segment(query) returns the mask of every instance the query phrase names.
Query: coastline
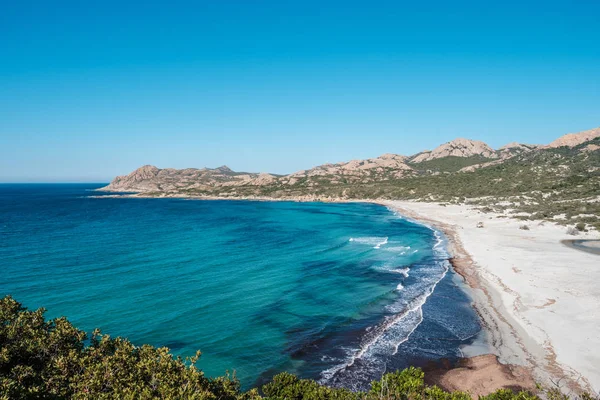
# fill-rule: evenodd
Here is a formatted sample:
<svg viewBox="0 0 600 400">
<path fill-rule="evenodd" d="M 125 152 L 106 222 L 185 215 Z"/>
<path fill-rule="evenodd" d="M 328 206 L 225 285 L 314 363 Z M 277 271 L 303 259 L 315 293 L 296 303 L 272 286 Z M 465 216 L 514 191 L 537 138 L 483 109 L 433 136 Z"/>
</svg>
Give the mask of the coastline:
<svg viewBox="0 0 600 400">
<path fill-rule="evenodd" d="M 514 342 L 519 339 L 514 333 L 508 338 L 498 334 L 499 326 L 496 316 L 497 312 L 489 301 L 485 290 L 473 270 L 471 257 L 465 249 L 453 226 L 425 216 L 405 207 L 399 207 L 395 201 L 376 201 L 375 203 L 386 207 L 415 223 L 425 226 L 444 235 L 446 248 L 451 266 L 461 282 L 460 288 L 472 299 L 472 306 L 480 319 L 482 330 L 475 342 L 461 349 L 462 357 L 457 361 L 452 363 L 444 359 L 425 367 L 426 381 L 430 384 L 439 386 L 448 391 L 467 391 L 475 398 L 489 394 L 503 388 L 509 388 L 515 391 L 536 391 L 536 378 L 525 363 L 519 361 L 527 352 L 520 352 Z"/>
<path fill-rule="evenodd" d="M 600 385 L 600 372 L 594 367 L 600 364 L 600 356 L 592 353 L 600 343 L 597 333 L 600 317 L 593 312 L 600 303 L 600 295 L 593 286 L 593 272 L 600 279 L 600 269 L 593 267 L 600 261 L 597 256 L 562 245 L 559 241 L 567 238 L 564 228 L 549 224 L 538 224 L 529 230 L 521 230 L 522 221 L 496 218 L 495 214 L 483 214 L 465 205 L 442 206 L 437 204 L 402 201 L 382 201 L 377 203 L 390 207 L 402 214 L 440 229 L 448 238 L 451 261 L 455 271 L 465 279 L 473 294 L 474 306 L 481 318 L 498 362 L 518 373 L 521 367 L 532 370 L 534 379 L 546 386 L 560 385 L 563 390 L 578 392 L 587 391 L 598 392 Z M 573 275 L 571 265 L 580 267 L 583 271 Z M 588 319 L 582 319 L 577 308 L 588 315 Z M 484 222 L 484 228 L 476 228 L 479 221 Z M 585 238 L 596 238 L 598 234 L 594 233 Z"/>
<path fill-rule="evenodd" d="M 434 365 L 428 370 L 434 378 L 431 382 L 447 389 L 469 391 L 474 395 L 486 394 L 503 387 L 534 390 L 536 381 L 548 388 L 560 387 L 564 392 L 600 392 L 600 372 L 594 367 L 600 364 L 600 355 L 594 355 L 592 351 L 600 346 L 596 331 L 600 324 L 600 316 L 595 312 L 600 306 L 600 291 L 595 290 L 594 283 L 600 276 L 600 268 L 593 268 L 600 260 L 597 255 L 588 253 L 561 241 L 570 239 L 564 227 L 538 221 L 528 222 L 530 229 L 519 229 L 525 222 L 493 213 L 482 213 L 467 205 L 447 205 L 410 201 L 357 200 L 321 197 L 312 195 L 291 198 L 196 196 L 169 194 L 158 196 L 139 194 L 116 194 L 90 197 L 103 198 L 177 198 L 189 200 L 228 200 L 321 202 L 343 203 L 366 202 L 385 206 L 419 223 L 438 229 L 446 236 L 453 269 L 464 279 L 475 310 L 479 315 L 492 354 L 482 354 L 475 349 L 464 348 L 464 359 L 453 365 Z M 583 239 L 599 239 L 598 231 L 584 235 Z M 484 222 L 484 228 L 476 228 L 478 222 Z"/>
</svg>

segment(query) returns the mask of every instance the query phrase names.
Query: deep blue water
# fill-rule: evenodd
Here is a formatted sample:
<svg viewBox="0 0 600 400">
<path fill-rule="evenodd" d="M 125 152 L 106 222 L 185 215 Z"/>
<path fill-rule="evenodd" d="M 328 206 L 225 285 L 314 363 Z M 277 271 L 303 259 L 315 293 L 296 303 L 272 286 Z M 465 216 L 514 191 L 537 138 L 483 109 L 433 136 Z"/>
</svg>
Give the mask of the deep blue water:
<svg viewBox="0 0 600 400">
<path fill-rule="evenodd" d="M 444 357 L 457 357 L 461 345 L 470 343 L 481 328 L 456 275 L 449 268 L 443 238 L 435 231 L 407 220 L 379 205 L 158 199 L 90 198 L 100 193 L 89 191 L 101 185 L 76 185 L 0 185 L 0 295 L 10 294 L 29 308 L 47 307 L 49 317 L 66 316 L 77 326 L 89 332 L 97 327 L 114 336 L 126 336 L 136 344 L 167 346 L 177 355 L 193 355 L 199 348 L 203 353 L 199 366 L 210 376 L 234 370 L 246 389 L 284 370 L 330 384 L 359 388 L 387 371 Z"/>
</svg>

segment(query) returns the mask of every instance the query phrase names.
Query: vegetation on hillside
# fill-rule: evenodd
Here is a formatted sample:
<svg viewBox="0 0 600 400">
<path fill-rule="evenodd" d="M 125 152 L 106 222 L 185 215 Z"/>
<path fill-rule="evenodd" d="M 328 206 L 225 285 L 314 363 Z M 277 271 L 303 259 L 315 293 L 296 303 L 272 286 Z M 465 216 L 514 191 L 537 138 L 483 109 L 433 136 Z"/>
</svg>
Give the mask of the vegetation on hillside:
<svg viewBox="0 0 600 400">
<path fill-rule="evenodd" d="M 478 155 L 469 157 L 465 157 L 451 156 L 424 161 L 417 163 L 407 163 L 412 167 L 418 171 L 428 171 L 444 173 L 445 172 L 449 173 L 456 172 L 465 167 L 466 167 L 495 160 Z"/>
<path fill-rule="evenodd" d="M 483 211 L 495 211 L 525 219 L 548 220 L 571 225 L 582 223 L 588 228 L 600 229 L 600 150 L 584 151 L 588 145 L 600 145 L 600 137 L 578 146 L 542 149 L 519 154 L 500 163 L 477 169 L 471 172 L 457 172 L 464 166 L 473 165 L 485 160 L 478 156 L 466 158 L 447 157 L 410 165 L 418 169 L 417 174 L 396 179 L 392 172 L 382 175 L 379 180 L 370 180 L 361 182 L 349 181 L 343 176 L 321 176 L 302 177 L 293 184 L 284 184 L 278 181 L 266 186 L 249 185 L 226 188 L 220 187 L 215 190 L 188 189 L 180 192 L 185 195 L 223 196 L 228 197 L 259 196 L 278 198 L 306 197 L 317 199 L 411 199 L 444 203 L 467 203 L 479 205 Z"/>
<path fill-rule="evenodd" d="M 413 400 L 468 400 L 471 396 L 462 392 L 448 392 L 434 386 L 424 384 L 424 374 L 420 369 L 410 368 L 403 371 L 385 374 L 381 380 L 373 382 L 369 392 L 352 392 L 346 389 L 325 387 L 312 380 L 298 378 L 288 373 L 281 373 L 259 390 L 241 391 L 239 382 L 231 375 L 209 379 L 196 366 L 200 354 L 185 360 L 171 355 L 168 349 L 144 345 L 139 347 L 122 338 L 112 338 L 96 330 L 90 336 L 75 327 L 64 317 L 51 320 L 44 319 L 44 310 L 29 311 L 8 295 L 0 300 L 0 400 L 33 399 L 184 399 L 257 400 L 261 399 L 284 400 L 360 400 L 392 399 Z M 539 400 L 538 396 L 525 392 L 515 393 L 506 388 L 484 397 L 483 400 Z M 545 392 L 545 396 L 551 400 L 568 400 L 556 389 Z M 584 394 L 583 400 L 592 399 Z"/>
</svg>

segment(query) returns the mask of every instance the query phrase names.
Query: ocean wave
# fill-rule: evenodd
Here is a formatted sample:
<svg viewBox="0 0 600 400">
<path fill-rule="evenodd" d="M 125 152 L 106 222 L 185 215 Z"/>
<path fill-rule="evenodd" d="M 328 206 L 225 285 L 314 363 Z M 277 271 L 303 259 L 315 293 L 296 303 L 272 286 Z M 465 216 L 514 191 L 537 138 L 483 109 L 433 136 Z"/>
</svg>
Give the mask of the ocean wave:
<svg viewBox="0 0 600 400">
<path fill-rule="evenodd" d="M 348 242 L 351 242 L 368 245 L 373 246 L 374 249 L 379 249 L 384 245 L 388 243 L 388 237 L 359 237 L 355 238 L 351 237 Z"/>
<path fill-rule="evenodd" d="M 388 315 L 380 323 L 366 329 L 358 347 L 353 350 L 347 349 L 345 357 L 341 358 L 339 363 L 321 373 L 320 382 L 333 386 L 343 386 L 356 389 L 360 389 L 364 383 L 379 377 L 384 373 L 389 360 L 397 353 L 400 346 L 406 342 L 423 321 L 423 306 L 434 291 L 439 282 L 445 277 L 450 268 L 444 235 L 433 227 L 425 225 L 433 232 L 435 242 L 432 247 L 434 257 L 426 264 L 418 264 L 418 281 L 405 286 L 399 282 L 396 287 L 396 291 L 401 292 L 399 299 L 385 308 Z M 398 251 L 402 254 L 409 250 L 410 246 L 396 246 L 392 243 L 384 248 L 389 251 Z M 409 268 L 394 268 L 387 271 L 402 274 L 404 278 L 408 277 Z M 415 249 L 411 254 L 417 253 Z"/>
<path fill-rule="evenodd" d="M 373 267 L 376 271 L 381 272 L 387 273 L 398 274 L 402 275 L 404 278 L 408 278 L 409 276 L 410 267 L 401 267 L 386 265 L 381 265 L 379 266 Z"/>
<path fill-rule="evenodd" d="M 400 268 L 388 270 L 391 272 L 398 273 L 402 275 L 406 278 L 408 278 L 409 274 L 410 268 L 406 267 L 407 268 Z"/>
<path fill-rule="evenodd" d="M 391 252 L 397 252 L 401 254 L 399 255 L 403 255 L 406 254 L 407 251 L 411 249 L 411 247 L 409 246 L 386 246 L 385 249 L 386 251 Z"/>
<path fill-rule="evenodd" d="M 444 240 L 442 236 L 441 232 L 433 228 L 429 228 L 434 232 L 434 237 L 436 238 L 436 242 L 434 246 L 433 247 L 434 251 L 441 251 L 443 247 L 442 247 L 444 243 Z"/>
<path fill-rule="evenodd" d="M 388 243 L 388 239 L 387 236 L 384 240 L 376 244 L 375 249 L 379 249 L 382 245 L 384 245 Z"/>
<path fill-rule="evenodd" d="M 407 341 L 423 320 L 423 313 L 422 308 L 437 285 L 445 276 L 449 268 L 449 264 L 446 260 L 433 262 L 438 270 L 433 276 L 429 275 L 430 279 L 424 279 L 417 283 L 405 287 L 399 283 L 396 289 L 403 292 L 402 297 L 395 303 L 385 308 L 393 315 L 385 317 L 381 323 L 366 330 L 359 348 L 352 353 L 347 354 L 346 358 L 338 364 L 322 372 L 320 382 L 336 386 L 340 381 L 345 385 L 358 385 L 367 378 L 371 379 L 382 374 L 385 369 L 386 362 L 389 358 L 397 353 L 400 345 Z"/>
</svg>

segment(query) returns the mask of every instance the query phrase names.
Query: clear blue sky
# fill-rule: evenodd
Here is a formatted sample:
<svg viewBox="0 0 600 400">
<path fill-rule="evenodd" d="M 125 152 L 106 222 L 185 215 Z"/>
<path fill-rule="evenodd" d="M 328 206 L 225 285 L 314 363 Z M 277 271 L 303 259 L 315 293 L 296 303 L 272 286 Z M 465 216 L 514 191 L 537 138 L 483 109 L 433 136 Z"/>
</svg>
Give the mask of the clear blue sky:
<svg viewBox="0 0 600 400">
<path fill-rule="evenodd" d="M 378 156 L 387 152 L 411 154 L 457 137 L 477 138 L 497 147 L 511 141 L 546 143 L 563 134 L 600 126 L 600 1 L 351 1 L 222 0 L 183 2 L 0 0 L 0 181 L 106 181 L 146 163 L 164 167 L 214 167 L 225 164 L 236 170 L 286 173 L 323 163 Z"/>
</svg>

